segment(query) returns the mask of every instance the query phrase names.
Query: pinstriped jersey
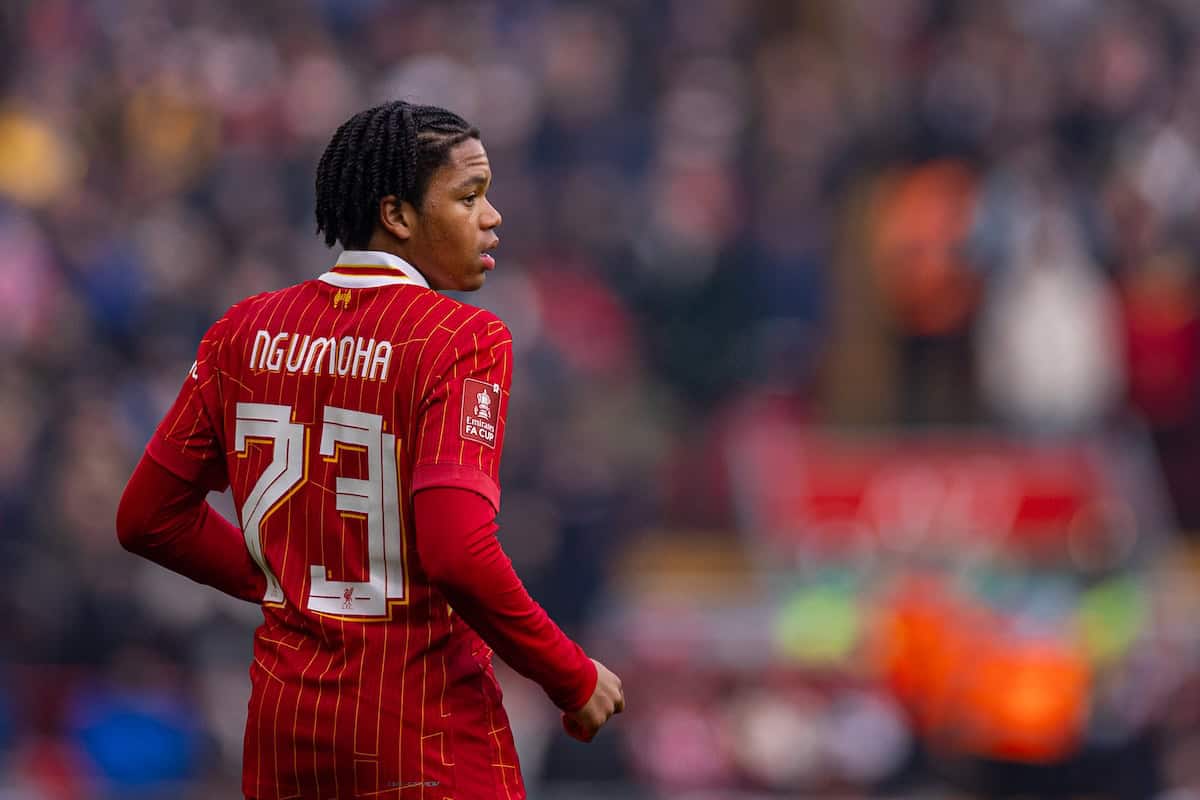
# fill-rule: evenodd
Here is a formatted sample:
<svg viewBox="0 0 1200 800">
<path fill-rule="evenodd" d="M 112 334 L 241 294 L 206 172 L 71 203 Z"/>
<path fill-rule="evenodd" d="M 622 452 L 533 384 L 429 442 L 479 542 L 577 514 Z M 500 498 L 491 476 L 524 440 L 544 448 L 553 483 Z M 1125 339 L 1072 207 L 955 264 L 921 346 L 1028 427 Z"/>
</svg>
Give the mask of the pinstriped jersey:
<svg viewBox="0 0 1200 800">
<path fill-rule="evenodd" d="M 443 486 L 471 489 L 499 507 L 498 474 L 511 376 L 511 338 L 505 325 L 492 314 L 431 291 L 418 271 L 392 255 L 349 251 L 321 278 L 237 303 L 206 333 L 182 391 L 148 446 L 150 456 L 181 477 L 217 490 L 230 486 L 249 553 L 266 578 L 262 623 L 255 634 L 244 758 L 244 791 L 251 798 L 511 799 L 525 797 L 516 757 L 491 665 L 491 650 L 457 617 L 421 569 L 412 531 L 414 490 Z"/>
</svg>

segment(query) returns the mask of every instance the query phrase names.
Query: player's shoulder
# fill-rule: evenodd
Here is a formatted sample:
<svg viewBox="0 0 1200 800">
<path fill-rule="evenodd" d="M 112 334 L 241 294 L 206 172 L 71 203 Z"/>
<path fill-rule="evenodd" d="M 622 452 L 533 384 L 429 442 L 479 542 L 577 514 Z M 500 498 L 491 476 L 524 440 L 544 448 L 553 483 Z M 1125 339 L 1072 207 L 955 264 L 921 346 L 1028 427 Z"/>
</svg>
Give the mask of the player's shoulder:
<svg viewBox="0 0 1200 800">
<path fill-rule="evenodd" d="M 444 295 L 439 295 L 442 299 L 427 335 L 419 369 L 433 375 L 447 375 L 455 363 L 463 359 L 472 358 L 472 354 L 478 354 L 488 359 L 493 359 L 506 348 L 511 347 L 511 336 L 507 327 L 499 317 L 490 311 L 470 305 Z"/>
<path fill-rule="evenodd" d="M 278 289 L 270 290 L 248 296 L 232 304 L 218 319 L 214 324 L 214 328 L 223 327 L 230 332 L 237 330 L 246 322 L 258 319 L 276 305 L 288 301 L 295 293 L 303 291 L 313 282 L 307 281 Z"/>
<path fill-rule="evenodd" d="M 232 304 L 222 316 L 222 319 L 236 321 L 248 313 L 260 309 L 287 289 L 278 289 L 263 292 L 246 297 Z"/>
<path fill-rule="evenodd" d="M 436 329 L 439 334 L 456 343 L 487 342 L 492 346 L 503 340 L 511 340 L 511 334 L 506 324 L 494 313 L 486 309 L 471 305 L 448 296 L 440 295 L 445 302 L 441 308 Z"/>
</svg>

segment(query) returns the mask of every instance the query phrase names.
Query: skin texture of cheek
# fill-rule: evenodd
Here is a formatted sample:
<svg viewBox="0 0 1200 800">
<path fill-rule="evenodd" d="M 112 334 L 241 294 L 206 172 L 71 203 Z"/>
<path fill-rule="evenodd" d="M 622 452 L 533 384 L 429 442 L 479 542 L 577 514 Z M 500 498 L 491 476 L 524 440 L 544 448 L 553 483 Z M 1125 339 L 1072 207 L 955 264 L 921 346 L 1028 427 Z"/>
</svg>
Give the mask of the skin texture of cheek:
<svg viewBox="0 0 1200 800">
<path fill-rule="evenodd" d="M 446 269 L 444 233 L 438 223 L 439 203 L 427 198 L 420 210 L 409 243 L 411 258 L 415 266 L 422 271 L 435 289 L 455 288 L 452 284 L 452 277 Z"/>
<path fill-rule="evenodd" d="M 431 224 L 424 229 L 422 267 L 432 273 L 428 276 L 436 288 L 471 291 L 483 285 L 483 273 L 474 262 L 474 245 L 467 241 L 468 236 L 440 224 Z"/>
<path fill-rule="evenodd" d="M 477 228 L 471 227 L 472 220 L 459 218 L 447 219 L 438 218 L 437 222 L 432 228 L 430 242 L 436 253 L 441 267 L 454 286 L 459 289 L 476 289 L 482 284 L 482 274 L 477 263 L 478 257 Z"/>
</svg>

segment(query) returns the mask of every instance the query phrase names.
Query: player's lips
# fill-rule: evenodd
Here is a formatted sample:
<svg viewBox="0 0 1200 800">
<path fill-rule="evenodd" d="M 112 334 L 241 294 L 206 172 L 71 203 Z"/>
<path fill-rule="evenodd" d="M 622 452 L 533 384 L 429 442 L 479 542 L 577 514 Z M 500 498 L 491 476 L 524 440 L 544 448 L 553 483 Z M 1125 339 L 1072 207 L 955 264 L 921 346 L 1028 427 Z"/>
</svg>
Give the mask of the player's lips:
<svg viewBox="0 0 1200 800">
<path fill-rule="evenodd" d="M 495 240 L 482 249 L 480 259 L 485 271 L 490 271 L 494 269 L 496 265 L 495 259 L 488 251 L 495 249 L 499 244 L 499 239 Z"/>
</svg>

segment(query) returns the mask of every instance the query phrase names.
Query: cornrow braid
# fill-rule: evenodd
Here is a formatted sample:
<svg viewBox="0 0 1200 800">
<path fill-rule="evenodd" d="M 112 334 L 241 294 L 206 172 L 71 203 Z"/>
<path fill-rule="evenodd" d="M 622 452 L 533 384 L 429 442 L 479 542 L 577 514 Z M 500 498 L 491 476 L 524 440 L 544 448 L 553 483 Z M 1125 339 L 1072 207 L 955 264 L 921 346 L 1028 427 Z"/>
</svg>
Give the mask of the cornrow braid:
<svg viewBox="0 0 1200 800">
<path fill-rule="evenodd" d="M 479 138 L 480 132 L 459 116 L 442 108 L 394 101 L 357 113 L 337 129 L 319 161 L 315 181 L 317 232 L 323 234 L 327 247 L 339 242 L 345 249 L 365 249 L 376 226 L 380 199 L 392 194 L 420 210 L 432 173 L 445 163 L 452 148 L 468 138 Z"/>
</svg>

